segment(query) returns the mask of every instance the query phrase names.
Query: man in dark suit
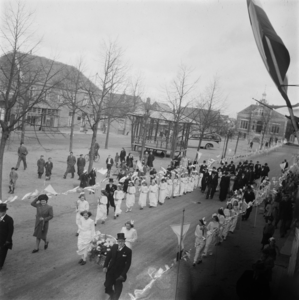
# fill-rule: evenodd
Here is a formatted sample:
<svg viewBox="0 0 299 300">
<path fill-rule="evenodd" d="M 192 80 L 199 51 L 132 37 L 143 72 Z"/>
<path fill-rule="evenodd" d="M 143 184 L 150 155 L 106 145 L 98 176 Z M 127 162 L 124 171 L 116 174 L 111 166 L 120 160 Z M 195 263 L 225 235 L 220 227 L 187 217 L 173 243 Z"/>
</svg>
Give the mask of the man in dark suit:
<svg viewBox="0 0 299 300">
<path fill-rule="evenodd" d="M 78 180 L 80 180 L 80 177 L 83 173 L 86 162 L 84 156 L 83 158 L 83 154 L 80 154 L 80 156 L 77 160 L 77 172 L 79 177 Z"/>
<path fill-rule="evenodd" d="M 114 209 L 115 212 L 114 194 L 115 190 L 117 190 L 117 186 L 114 184 L 113 183 L 113 178 L 110 178 L 109 180 L 109 184 L 106 185 L 105 191 L 106 191 L 108 195 L 107 212 L 107 216 L 109 213 L 109 208 L 111 205 Z"/>
<path fill-rule="evenodd" d="M 73 157 L 73 152 L 70 152 L 70 154 L 67 159 L 67 168 L 63 178 L 66 179 L 67 174 L 70 173 L 72 174 L 72 178 L 74 178 L 75 169 L 76 159 L 74 155 Z"/>
<path fill-rule="evenodd" d="M 113 158 L 112 160 L 111 155 L 108 155 L 108 159 L 107 157 L 106 161 L 107 171 L 108 169 L 107 173 L 107 177 L 111 177 L 110 176 L 111 169 L 114 163 Z"/>
<path fill-rule="evenodd" d="M 105 293 L 109 294 L 111 300 L 118 300 L 121 294 L 123 286 L 123 282 L 125 282 L 127 277 L 127 273 L 129 269 L 131 264 L 132 254 L 132 250 L 125 245 L 125 238 L 124 233 L 117 233 L 117 239 L 118 245 L 113 245 L 110 252 L 108 252 L 104 265 L 103 271 L 106 273 L 106 279 L 104 284 L 105 288 Z"/>
<path fill-rule="evenodd" d="M 12 218 L 6 214 L 7 210 L 8 209 L 6 204 L 1 202 L 0 207 L 0 271 L 1 271 L 5 261 L 8 249 L 12 249 L 12 245 L 13 245 L 12 241 L 12 237 L 14 230 L 14 222 Z"/>
<path fill-rule="evenodd" d="M 212 200 L 214 195 L 216 188 L 218 184 L 218 176 L 216 172 L 214 170 L 211 175 L 208 178 L 207 183 L 208 191 L 207 189 L 206 199 L 209 199 L 209 196 Z"/>
<path fill-rule="evenodd" d="M 22 143 L 21 141 L 20 146 L 18 149 L 18 159 L 16 167 L 16 169 L 18 169 L 20 165 L 21 161 L 23 161 L 24 169 L 25 171 L 27 167 L 26 159 L 26 155 L 27 157 L 28 151 L 26 147 L 25 148 L 23 141 Z"/>
<path fill-rule="evenodd" d="M 234 175 L 236 170 L 235 166 L 233 161 L 232 160 L 230 164 L 227 169 L 227 170 L 230 174 Z"/>
<path fill-rule="evenodd" d="M 126 152 L 124 148 L 123 147 L 120 153 L 120 160 L 121 164 L 123 162 L 125 162 L 126 154 Z"/>
</svg>

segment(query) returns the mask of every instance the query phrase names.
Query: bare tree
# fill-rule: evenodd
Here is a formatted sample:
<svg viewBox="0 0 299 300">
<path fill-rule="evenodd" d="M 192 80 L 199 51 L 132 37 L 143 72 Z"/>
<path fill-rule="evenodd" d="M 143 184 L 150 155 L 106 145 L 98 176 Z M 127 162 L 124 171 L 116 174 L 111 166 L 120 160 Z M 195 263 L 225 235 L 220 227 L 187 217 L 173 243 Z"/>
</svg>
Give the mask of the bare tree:
<svg viewBox="0 0 299 300">
<path fill-rule="evenodd" d="M 11 132 L 15 131 L 18 124 L 22 123 L 23 127 L 25 117 L 28 111 L 32 109 L 38 103 L 45 101 L 46 94 L 59 84 L 58 76 L 60 69 L 53 69 L 54 61 L 46 59 L 42 60 L 32 54 L 37 44 L 31 45 L 32 36 L 31 32 L 32 20 L 32 14 L 27 12 L 24 5 L 18 2 L 15 7 L 9 4 L 5 8 L 1 31 L 1 45 L 2 55 L 0 58 L 0 94 L 3 113 L 4 115 L 0 122 L 2 132 L 0 148 L 0 196 L 2 199 L 2 185 L 3 163 L 5 146 Z"/>
<path fill-rule="evenodd" d="M 177 148 L 178 136 L 181 130 L 180 123 L 189 121 L 189 115 L 192 113 L 187 109 L 192 105 L 194 98 L 193 93 L 194 93 L 199 81 L 199 77 L 192 81 L 193 70 L 183 65 L 180 65 L 176 77 L 173 79 L 168 87 L 166 87 L 166 96 L 167 102 L 171 108 L 172 112 L 173 119 L 173 123 L 171 145 L 171 158 L 173 158 Z"/>
<path fill-rule="evenodd" d="M 225 105 L 225 99 L 223 99 L 222 94 L 219 87 L 218 81 L 215 77 L 211 83 L 205 90 L 198 98 L 195 103 L 195 108 L 192 117 L 193 120 L 196 125 L 197 130 L 199 133 L 199 143 L 196 151 L 200 151 L 201 144 L 205 134 L 209 131 L 210 133 L 217 132 L 217 129 L 222 122 L 221 113 Z"/>
<path fill-rule="evenodd" d="M 88 95 L 89 105 L 85 108 L 82 109 L 93 132 L 91 141 L 90 158 L 88 170 L 91 171 L 92 167 L 93 167 L 94 147 L 96 140 L 99 123 L 102 119 L 106 118 L 106 114 L 114 104 L 110 105 L 110 96 L 112 92 L 116 92 L 122 88 L 125 81 L 126 66 L 122 61 L 122 51 L 116 42 L 103 43 L 102 65 L 95 79 L 97 86 L 89 82 L 84 88 Z"/>
<path fill-rule="evenodd" d="M 88 103 L 84 103 L 87 101 L 87 94 L 83 90 L 84 85 L 86 81 L 82 71 L 83 66 L 83 62 L 82 58 L 80 58 L 77 65 L 77 68 L 71 67 L 67 69 L 63 83 L 64 87 L 61 94 L 62 100 L 59 106 L 64 106 L 68 108 L 70 112 L 71 116 L 70 133 L 70 138 L 69 151 L 71 152 L 73 148 L 73 140 L 75 121 L 76 114 L 81 113 L 81 107 L 83 107 Z"/>
</svg>

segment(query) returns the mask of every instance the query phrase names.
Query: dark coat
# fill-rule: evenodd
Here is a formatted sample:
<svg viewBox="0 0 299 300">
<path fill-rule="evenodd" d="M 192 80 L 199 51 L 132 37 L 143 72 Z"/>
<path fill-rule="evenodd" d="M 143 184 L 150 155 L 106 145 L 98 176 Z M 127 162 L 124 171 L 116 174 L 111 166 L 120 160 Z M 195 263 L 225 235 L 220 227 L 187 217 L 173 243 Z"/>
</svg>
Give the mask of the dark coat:
<svg viewBox="0 0 299 300">
<path fill-rule="evenodd" d="M 53 163 L 48 161 L 45 163 L 46 176 L 48 177 L 51 176 L 53 167 Z"/>
<path fill-rule="evenodd" d="M 95 170 L 91 170 L 89 174 L 89 185 L 92 186 L 96 184 L 96 172 Z"/>
<path fill-rule="evenodd" d="M 256 164 L 255 167 L 255 173 L 254 171 L 255 175 L 255 179 L 259 179 L 261 176 L 261 165 L 260 164 Z"/>
<path fill-rule="evenodd" d="M 26 156 L 28 153 L 28 151 L 26 147 L 22 145 L 22 147 L 21 145 L 18 149 L 18 155 L 21 156 Z"/>
<path fill-rule="evenodd" d="M 208 176 L 207 182 L 207 186 L 214 187 L 216 188 L 218 184 L 218 176 L 216 174 L 212 174 Z"/>
<path fill-rule="evenodd" d="M 201 165 L 200 168 L 199 172 L 202 173 L 204 173 L 204 170 L 207 169 L 207 165 Z"/>
<path fill-rule="evenodd" d="M 80 188 L 84 188 L 88 186 L 89 182 L 89 176 L 87 172 L 86 172 L 80 175 Z"/>
<path fill-rule="evenodd" d="M 12 239 L 13 234 L 14 230 L 14 223 L 13 218 L 6 214 L 2 221 L 0 221 L 0 248 L 1 248 L 5 245 L 8 249 L 12 249 L 13 244 Z"/>
<path fill-rule="evenodd" d="M 76 159 L 74 156 L 70 156 L 70 154 L 67 159 L 67 173 L 75 173 L 75 169 Z"/>
<path fill-rule="evenodd" d="M 132 250 L 126 246 L 123 247 L 121 251 L 118 251 L 118 245 L 113 245 L 110 252 L 108 252 L 104 265 L 104 268 L 107 268 L 106 279 L 104 286 L 109 285 L 109 281 L 113 279 L 113 281 L 121 276 L 122 276 L 126 282 L 127 277 L 127 273 L 130 268 L 131 264 L 132 256 Z"/>
<path fill-rule="evenodd" d="M 244 195 L 244 199 L 246 203 L 247 203 L 251 202 L 255 200 L 255 195 L 253 191 L 245 191 Z"/>
<path fill-rule="evenodd" d="M 225 175 L 221 177 L 220 186 L 220 191 L 219 198 L 222 202 L 223 201 L 226 199 L 228 191 L 229 191 L 230 183 L 230 177 Z"/>
<path fill-rule="evenodd" d="M 37 162 L 38 172 L 39 174 L 43 174 L 44 173 L 45 161 L 44 159 L 40 158 Z"/>
<path fill-rule="evenodd" d="M 120 160 L 123 161 L 125 160 L 126 155 L 126 151 L 125 150 L 121 150 L 120 155 Z"/>
<path fill-rule="evenodd" d="M 114 201 L 114 193 L 116 189 L 117 191 L 117 186 L 114 184 L 113 183 L 111 187 L 110 184 L 107 184 L 105 190 L 108 194 L 108 201 L 110 205 L 114 207 L 115 206 Z"/>
<path fill-rule="evenodd" d="M 261 170 L 261 176 L 268 176 L 269 172 L 270 172 L 270 168 L 267 166 L 263 166 Z"/>
<path fill-rule="evenodd" d="M 154 155 L 153 154 L 149 154 L 147 162 L 147 164 L 149 167 L 153 167 L 153 162 L 155 159 Z"/>
<path fill-rule="evenodd" d="M 129 168 L 133 168 L 133 159 L 135 158 L 131 157 L 128 156 L 126 160 L 126 163 Z"/>
<path fill-rule="evenodd" d="M 235 174 L 236 170 L 235 165 L 233 164 L 229 164 L 227 170 L 229 172 L 232 174 Z"/>
<path fill-rule="evenodd" d="M 83 173 L 84 169 L 86 163 L 85 158 L 81 157 L 80 156 L 77 160 L 77 167 L 78 171 L 77 169 L 78 176 L 79 176 Z"/>
</svg>

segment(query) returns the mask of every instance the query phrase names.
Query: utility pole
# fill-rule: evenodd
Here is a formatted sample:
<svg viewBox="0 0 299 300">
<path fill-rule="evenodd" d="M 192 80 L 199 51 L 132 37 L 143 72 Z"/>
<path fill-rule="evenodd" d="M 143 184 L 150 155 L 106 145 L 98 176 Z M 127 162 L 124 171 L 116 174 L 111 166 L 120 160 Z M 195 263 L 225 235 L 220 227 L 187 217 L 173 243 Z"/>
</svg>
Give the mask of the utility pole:
<svg viewBox="0 0 299 300">
<path fill-rule="evenodd" d="M 234 154 L 236 154 L 239 140 L 240 136 L 240 132 L 238 132 L 238 135 L 235 149 Z"/>
</svg>

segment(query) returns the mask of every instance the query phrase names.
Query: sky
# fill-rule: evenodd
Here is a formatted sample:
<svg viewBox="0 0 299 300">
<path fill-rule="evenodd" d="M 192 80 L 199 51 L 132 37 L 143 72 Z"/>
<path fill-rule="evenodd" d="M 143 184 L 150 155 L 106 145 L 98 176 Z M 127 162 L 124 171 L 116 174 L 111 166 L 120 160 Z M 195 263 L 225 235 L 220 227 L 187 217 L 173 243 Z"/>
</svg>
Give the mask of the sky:
<svg viewBox="0 0 299 300">
<path fill-rule="evenodd" d="M 149 1 L 130 1 L 120 0 L 98 1 L 82 0 L 77 1 L 65 0 L 42 0 L 36 1 L 22 0 L 29 11 L 34 11 L 34 27 L 36 39 L 42 37 L 42 41 L 34 53 L 68 64 L 76 66 L 80 57 L 84 59 L 84 72 L 86 76 L 93 76 L 100 71 L 101 42 L 114 39 L 123 50 L 124 59 L 130 66 L 129 74 L 134 77 L 141 75 L 144 87 L 143 98 L 149 97 L 157 101 L 166 101 L 165 88 L 176 75 L 180 64 L 192 69 L 192 80 L 199 78 L 195 93 L 200 95 L 216 76 L 223 95 L 226 100 L 225 114 L 235 117 L 237 113 L 249 105 L 255 103 L 252 98 L 261 99 L 264 92 L 269 103 L 283 106 L 285 103 L 265 68 L 255 43 L 249 20 L 246 0 L 239 0 Z M 260 0 L 273 26 L 289 51 L 291 58 L 291 64 L 288 72 L 289 84 L 299 84 L 298 66 L 299 62 L 298 25 L 299 0 Z M 288 93 L 292 104 L 298 103 L 299 87 L 289 87 Z M 3 11 L 5 1 L 1 0 L 1 7 Z"/>
</svg>

